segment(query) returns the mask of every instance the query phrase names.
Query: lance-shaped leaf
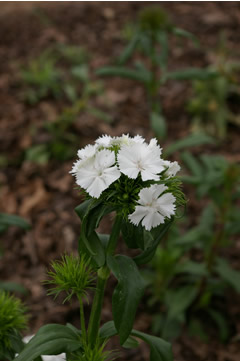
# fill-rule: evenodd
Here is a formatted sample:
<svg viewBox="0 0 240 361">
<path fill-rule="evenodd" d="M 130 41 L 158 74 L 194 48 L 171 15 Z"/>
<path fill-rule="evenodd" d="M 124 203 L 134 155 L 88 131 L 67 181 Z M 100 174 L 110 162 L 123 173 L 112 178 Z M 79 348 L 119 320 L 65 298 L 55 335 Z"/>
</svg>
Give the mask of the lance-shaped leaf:
<svg viewBox="0 0 240 361">
<path fill-rule="evenodd" d="M 150 115 L 151 127 L 158 138 L 162 139 L 166 138 L 167 132 L 167 128 L 166 121 L 163 115 L 159 113 L 155 112 L 152 112 Z"/>
<path fill-rule="evenodd" d="M 25 288 L 20 284 L 13 282 L 4 282 L 0 281 L 0 289 L 3 290 L 11 292 L 18 292 L 22 293 L 27 294 L 27 289 Z"/>
<path fill-rule="evenodd" d="M 135 69 L 131 69 L 121 66 L 107 66 L 101 68 L 96 71 L 96 74 L 100 76 L 117 76 L 130 79 L 139 81 L 145 83 L 150 83 L 151 79 L 151 74 L 146 68 L 145 71 L 140 71 Z"/>
<path fill-rule="evenodd" d="M 165 157 L 169 156 L 170 155 L 175 152 L 185 148 L 207 144 L 214 144 L 216 141 L 211 137 L 203 133 L 198 133 L 200 134 L 191 134 L 182 139 L 178 140 L 166 148 L 164 152 Z"/>
<path fill-rule="evenodd" d="M 236 292 L 240 293 L 240 271 L 238 271 L 232 268 L 225 259 L 219 258 L 218 257 L 217 262 L 215 268 L 215 270 L 221 278 L 234 288 Z"/>
<path fill-rule="evenodd" d="M 15 361 L 31 361 L 38 357 L 42 355 L 56 355 L 60 354 L 64 352 L 72 352 L 78 350 L 81 346 L 81 341 L 79 335 L 70 328 L 66 326 L 55 324 L 49 324 L 41 327 L 37 333 L 30 341 L 25 347 L 21 353 L 16 357 Z"/>
<path fill-rule="evenodd" d="M 197 158 L 192 155 L 189 151 L 185 151 L 181 153 L 181 158 L 192 173 L 194 176 L 198 177 L 202 177 L 202 176 L 205 172 L 202 165 L 201 164 Z"/>
<path fill-rule="evenodd" d="M 94 261 L 99 268 L 105 263 L 105 250 L 103 245 L 98 235 L 95 231 L 104 215 L 109 213 L 113 210 L 101 202 L 93 200 L 87 200 L 74 209 L 82 221 L 81 233 L 79 241 L 79 252 L 87 253 Z"/>
<path fill-rule="evenodd" d="M 0 213 L 0 225 L 5 227 L 12 226 L 17 226 L 25 230 L 30 229 L 31 226 L 30 225 L 26 220 L 19 216 L 5 213 Z"/>
<path fill-rule="evenodd" d="M 156 228 L 151 231 L 152 241 L 148 243 L 147 248 L 140 254 L 134 258 L 134 260 L 136 264 L 144 264 L 149 262 L 153 257 L 156 251 L 158 245 L 162 238 L 168 230 L 173 221 L 173 218 Z"/>
<path fill-rule="evenodd" d="M 170 79 L 179 80 L 205 80 L 216 77 L 218 74 L 217 70 L 211 69 L 191 68 L 187 68 L 185 69 L 166 73 L 162 79 L 162 83 L 163 82 Z"/>
<path fill-rule="evenodd" d="M 103 338 L 101 339 L 106 340 L 113 336 L 117 335 L 117 331 L 115 325 L 114 326 L 114 321 L 108 321 L 100 328 L 99 333 L 100 338 Z"/>
<path fill-rule="evenodd" d="M 143 249 L 144 247 L 144 235 L 143 228 L 140 226 L 137 227 L 131 223 L 123 220 L 122 223 L 121 230 L 122 236 L 128 247 L 132 249 L 136 249 L 138 248 Z"/>
<path fill-rule="evenodd" d="M 108 321 L 108 322 L 104 324 L 101 328 L 99 332 L 100 338 L 102 338 L 104 342 L 105 341 L 111 337 L 117 335 L 118 333 L 114 324 L 114 321 Z M 137 340 L 130 336 L 128 338 L 122 346 L 125 348 L 133 348 L 138 347 L 139 344 Z"/>
<path fill-rule="evenodd" d="M 156 34 L 157 36 L 157 40 L 160 44 L 161 48 L 161 51 L 159 57 L 159 64 L 161 67 L 161 71 L 163 71 L 165 72 L 167 68 L 168 57 L 169 53 L 168 38 L 168 33 L 165 31 L 160 31 Z"/>
<path fill-rule="evenodd" d="M 171 344 L 167 342 L 160 338 L 146 334 L 145 333 L 134 330 L 130 334 L 141 339 L 150 345 L 150 361 L 173 361 L 173 355 L 172 351 Z"/>
<path fill-rule="evenodd" d="M 199 42 L 195 35 L 185 30 L 180 28 L 175 28 L 175 26 L 172 30 L 173 33 L 178 36 L 188 38 L 192 40 L 196 46 L 199 46 Z"/>
<path fill-rule="evenodd" d="M 112 301 L 112 307 L 114 322 L 116 328 L 120 337 L 120 342 L 122 345 L 126 341 L 130 334 L 132 329 L 135 317 L 137 307 L 142 296 L 144 291 L 144 283 L 142 279 L 138 269 L 134 261 L 130 258 L 126 256 L 118 255 L 114 257 L 109 256 L 107 260 L 109 267 L 118 281 L 118 284 L 115 289 L 113 294 Z"/>
<path fill-rule="evenodd" d="M 129 43 L 123 51 L 119 58 L 118 59 L 118 63 L 119 65 L 123 65 L 132 55 L 138 43 L 139 39 L 139 35 L 137 34 L 136 34 Z"/>
</svg>

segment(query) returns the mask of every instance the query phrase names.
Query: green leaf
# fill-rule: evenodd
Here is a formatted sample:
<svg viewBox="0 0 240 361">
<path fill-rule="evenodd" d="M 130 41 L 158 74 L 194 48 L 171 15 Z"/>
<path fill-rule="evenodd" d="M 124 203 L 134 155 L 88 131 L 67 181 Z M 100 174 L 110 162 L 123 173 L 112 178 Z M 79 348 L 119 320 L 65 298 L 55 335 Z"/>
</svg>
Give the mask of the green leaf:
<svg viewBox="0 0 240 361">
<path fill-rule="evenodd" d="M 170 79 L 179 80 L 208 80 L 208 79 L 216 77 L 218 74 L 217 70 L 205 68 L 207 69 L 195 68 L 187 68 L 182 70 L 170 72 L 165 74 L 163 80 L 162 78 L 162 82 Z"/>
<path fill-rule="evenodd" d="M 173 340 L 177 338 L 181 335 L 183 321 L 183 317 L 181 314 L 180 317 L 173 319 L 169 319 L 166 317 L 165 316 L 164 322 L 160 330 L 160 334 L 162 338 L 169 340 L 167 341 Z"/>
<path fill-rule="evenodd" d="M 89 72 L 88 65 L 86 64 L 82 64 L 80 65 L 79 65 L 72 67 L 71 72 L 74 77 L 83 82 L 87 82 L 89 79 Z"/>
<path fill-rule="evenodd" d="M 47 145 L 46 143 L 44 144 L 40 144 L 31 146 L 31 147 L 26 150 L 25 155 L 26 160 L 39 164 L 46 164 L 48 161 L 50 157 L 49 150 Z"/>
<path fill-rule="evenodd" d="M 130 334 L 141 339 L 150 345 L 150 361 L 173 361 L 173 356 L 171 344 L 167 342 L 160 338 L 146 334 L 145 333 L 134 330 Z"/>
<path fill-rule="evenodd" d="M 171 240 L 171 244 L 174 246 L 179 246 L 183 247 L 183 246 L 189 249 L 194 246 L 198 246 L 200 241 L 201 241 L 201 237 L 202 233 L 201 232 L 201 228 L 198 226 L 197 226 L 182 234 L 184 235 L 180 236 L 174 240 Z"/>
<path fill-rule="evenodd" d="M 117 335 L 117 331 L 115 325 L 114 326 L 114 321 L 108 321 L 100 328 L 99 332 L 100 338 L 105 339 L 107 339 L 115 335 Z"/>
<path fill-rule="evenodd" d="M 100 329 L 99 332 L 100 338 L 102 338 L 104 340 L 108 339 L 118 333 L 114 324 L 114 321 L 109 321 L 103 325 Z M 139 344 L 137 340 L 136 340 L 130 336 L 125 342 L 123 345 L 124 348 L 133 348 L 138 347 Z"/>
<path fill-rule="evenodd" d="M 0 355 L 0 359 L 5 361 L 6 360 L 14 360 L 15 358 L 16 353 L 20 353 L 24 347 L 25 345 L 23 341 L 22 340 L 22 336 L 18 331 L 13 329 L 9 334 L 8 339 L 9 343 L 8 346 L 3 346 L 5 345 L 1 344 Z"/>
<path fill-rule="evenodd" d="M 27 221 L 20 217 L 16 215 L 8 214 L 4 213 L 0 213 L 0 224 L 4 226 L 17 226 L 23 229 L 27 230 L 31 228 L 31 226 Z"/>
<path fill-rule="evenodd" d="M 199 277 L 203 276 L 207 276 L 208 274 L 205 264 L 189 260 L 187 260 L 185 261 L 177 267 L 177 273 L 187 273 L 193 276 L 199 276 Z"/>
<path fill-rule="evenodd" d="M 196 318 L 191 318 L 193 319 L 190 319 L 188 328 L 188 332 L 191 337 L 197 337 L 201 340 L 206 343 L 208 342 L 209 338 L 206 331 L 203 326 L 204 326 L 200 320 Z"/>
<path fill-rule="evenodd" d="M 198 146 L 208 144 L 214 144 L 215 142 L 215 140 L 211 137 L 203 133 L 198 133 L 200 134 L 191 134 L 182 139 L 179 140 L 174 143 L 166 148 L 164 154 L 166 157 L 177 151 L 181 150 L 184 148 Z"/>
<path fill-rule="evenodd" d="M 96 75 L 101 76 L 117 76 L 130 79 L 139 81 L 145 83 L 149 83 L 151 80 L 151 74 L 149 71 L 141 72 L 137 70 L 127 68 L 120 66 L 106 66 L 108 67 L 103 67 L 99 69 L 96 71 Z"/>
<path fill-rule="evenodd" d="M 194 176 L 198 177 L 202 177 L 202 175 L 204 171 L 200 163 L 190 152 L 186 151 L 181 153 L 181 158 L 186 165 L 190 170 Z"/>
<path fill-rule="evenodd" d="M 57 355 L 64 352 L 71 352 L 75 351 L 81 347 L 81 342 L 79 336 L 73 331 L 69 327 L 61 325 L 55 324 L 49 324 L 41 327 L 37 333 L 30 341 L 16 358 L 15 361 L 32 361 L 39 356 L 44 355 Z"/>
<path fill-rule="evenodd" d="M 0 289 L 11 292 L 19 292 L 25 294 L 27 293 L 27 289 L 21 285 L 17 283 L 13 282 L 0 282 Z"/>
<path fill-rule="evenodd" d="M 130 58 L 134 51 L 138 43 L 139 39 L 139 35 L 137 34 L 136 34 L 125 48 L 121 55 L 119 56 L 118 60 L 118 64 L 121 65 L 122 65 Z"/>
<path fill-rule="evenodd" d="M 215 268 L 215 270 L 223 280 L 224 280 L 230 285 L 239 293 L 240 293 L 240 271 L 235 270 L 231 268 L 231 267 L 225 259 L 218 258 L 217 261 Z"/>
<path fill-rule="evenodd" d="M 79 239 L 79 243 L 83 242 L 85 246 L 90 253 L 98 268 L 104 265 L 105 261 L 105 251 L 102 243 L 98 235 L 95 231 L 90 232 L 87 237 L 86 235 L 85 237 L 85 233 L 82 232 Z M 79 245 L 79 249 L 81 250 L 81 245 Z"/>
<path fill-rule="evenodd" d="M 67 83 L 69 84 L 65 84 L 63 88 L 64 90 L 64 92 L 69 100 L 74 103 L 75 102 L 78 100 L 78 96 L 75 86 L 73 84 Z"/>
<path fill-rule="evenodd" d="M 161 48 L 160 47 L 159 65 L 160 65 L 162 69 L 160 70 L 165 71 L 166 71 L 168 58 L 168 51 L 169 53 L 168 44 L 168 34 L 166 31 L 162 31 L 162 30 L 157 33 L 157 39 L 160 44 Z"/>
<path fill-rule="evenodd" d="M 157 112 L 152 112 L 150 115 L 151 127 L 153 130 L 157 138 L 161 139 L 165 139 L 167 134 L 167 128 L 166 121 L 162 114 L 156 113 Z"/>
<path fill-rule="evenodd" d="M 87 200 L 74 209 L 82 221 L 81 232 L 79 242 L 79 253 L 83 252 L 92 258 L 98 267 L 101 267 L 105 262 L 105 250 L 103 245 L 95 230 L 98 226 L 103 216 L 111 212 L 112 208 L 104 205 L 101 201 L 91 200 Z"/>
<path fill-rule="evenodd" d="M 97 108 L 93 107 L 88 107 L 87 110 L 89 113 L 100 120 L 104 121 L 106 123 L 111 124 L 113 122 L 113 118 L 110 115 L 103 111 Z"/>
<path fill-rule="evenodd" d="M 214 309 L 207 309 L 207 311 L 212 318 L 216 325 L 217 325 L 219 333 L 219 336 L 222 342 L 226 342 L 228 339 L 230 335 L 230 331 L 228 323 L 225 317 L 219 312 Z"/>
<path fill-rule="evenodd" d="M 139 342 L 134 338 L 130 336 L 128 338 L 123 345 L 124 348 L 128 349 L 137 348 L 139 346 Z"/>
<path fill-rule="evenodd" d="M 118 281 L 118 284 L 115 289 L 113 294 L 112 303 L 112 309 L 114 321 L 117 330 L 120 337 L 120 342 L 122 346 L 130 334 L 132 329 L 135 317 L 137 307 L 142 296 L 144 291 L 144 283 L 142 279 L 138 269 L 134 261 L 130 258 L 126 256 L 120 255 L 114 256 L 116 257 L 109 256 L 107 260 L 109 267 Z"/>
<path fill-rule="evenodd" d="M 191 305 L 196 296 L 198 291 L 197 287 L 195 287 L 191 285 L 187 285 L 180 288 L 176 290 L 175 289 L 167 292 L 166 296 L 166 300 L 165 300 L 168 307 L 168 319 L 173 319 L 178 318 L 181 313 L 185 312 L 187 308 Z"/>
<path fill-rule="evenodd" d="M 172 30 L 172 31 L 175 35 L 191 39 L 197 47 L 199 44 L 199 42 L 195 35 L 190 32 L 187 31 L 183 29 L 174 27 Z"/>
<path fill-rule="evenodd" d="M 92 200 L 86 200 L 83 202 L 75 208 L 75 211 L 81 220 L 82 221 L 85 215 L 90 207 L 92 203 Z"/>
<path fill-rule="evenodd" d="M 135 263 L 139 265 L 142 264 L 148 263 L 153 257 L 156 251 L 158 245 L 162 238 L 168 230 L 173 222 L 174 218 L 173 218 L 158 227 L 151 232 L 152 240 L 152 242 L 148 243 L 147 248 L 140 254 L 134 258 Z"/>
<path fill-rule="evenodd" d="M 140 248 L 143 249 L 144 247 L 144 237 L 143 228 L 139 226 L 137 227 L 132 224 L 132 223 L 123 220 L 122 223 L 121 230 L 122 236 L 124 240 L 129 248 L 134 249 Z"/>
<path fill-rule="evenodd" d="M 108 234 L 101 234 L 97 232 L 96 232 L 98 237 L 99 237 L 100 240 L 105 250 L 106 248 L 107 250 L 108 241 L 109 243 L 110 235 Z"/>
<path fill-rule="evenodd" d="M 209 203 L 203 210 L 199 220 L 199 226 L 201 229 L 203 234 L 206 235 L 212 236 L 214 230 L 214 226 L 216 219 L 216 210 L 215 206 L 211 203 Z"/>
</svg>

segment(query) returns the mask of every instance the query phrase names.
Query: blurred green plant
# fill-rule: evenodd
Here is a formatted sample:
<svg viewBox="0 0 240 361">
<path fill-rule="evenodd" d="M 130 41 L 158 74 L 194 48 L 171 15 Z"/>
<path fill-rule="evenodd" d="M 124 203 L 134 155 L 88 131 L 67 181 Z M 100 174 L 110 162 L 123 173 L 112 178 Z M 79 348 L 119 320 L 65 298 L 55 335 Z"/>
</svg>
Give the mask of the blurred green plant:
<svg viewBox="0 0 240 361">
<path fill-rule="evenodd" d="M 11 226 L 16 226 L 26 230 L 30 229 L 30 225 L 26 220 L 19 216 L 5 213 L 0 213 L 0 235 L 1 235 L 8 230 L 7 229 Z M 1 290 L 10 291 L 14 291 L 23 293 L 27 292 L 25 288 L 19 284 L 14 282 L 6 282 L 0 281 L 0 293 L 2 291 Z M 0 246 L 0 258 L 3 254 L 3 252 Z"/>
<path fill-rule="evenodd" d="M 231 333 L 226 310 L 226 291 L 231 287 L 235 292 L 240 293 L 240 271 L 234 269 L 224 256 L 227 247 L 231 246 L 234 239 L 240 232 L 240 212 L 239 208 L 240 192 L 240 165 L 228 162 L 224 157 L 218 156 L 202 155 L 198 159 L 188 152 L 184 152 L 181 157 L 191 174 L 180 177 L 184 182 L 194 185 L 196 193 L 198 199 L 206 197 L 207 204 L 202 212 L 197 224 L 182 235 L 179 228 L 173 228 L 167 240 L 159 247 L 151 268 L 145 276 L 153 293 L 151 304 L 161 304 L 162 313 L 155 316 L 153 323 L 153 330 L 164 338 L 171 339 L 179 335 L 183 325 L 187 325 L 190 333 L 207 340 L 209 327 L 213 326 L 218 329 L 220 341 L 224 342 L 228 340 Z M 184 221 L 186 227 L 187 220 Z"/>
<path fill-rule="evenodd" d="M 170 79 L 179 80 L 206 79 L 215 76 L 215 71 L 211 69 L 189 68 L 177 71 L 168 71 L 169 45 L 169 36 L 174 36 L 188 38 L 197 43 L 197 41 L 194 35 L 182 29 L 176 27 L 169 18 L 167 13 L 157 6 L 149 6 L 140 12 L 135 25 L 130 24 L 125 31 L 127 38 L 128 44 L 119 57 L 115 66 L 108 66 L 98 69 L 96 73 L 101 76 L 118 76 L 138 81 L 144 86 L 148 98 L 151 126 L 154 132 L 158 138 L 165 138 L 167 133 L 167 125 L 162 110 L 159 94 L 160 88 Z M 134 54 L 140 52 L 142 60 L 138 60 L 133 68 L 126 66 L 126 63 Z"/>
<path fill-rule="evenodd" d="M 64 160 L 69 159 L 75 154 L 76 150 L 74 146 L 78 142 L 75 130 L 73 125 L 76 120 L 78 115 L 83 112 L 91 114 L 95 117 L 105 122 L 109 123 L 113 120 L 106 112 L 98 108 L 93 105 L 93 98 L 104 93 L 102 82 L 91 79 L 88 62 L 89 60 L 89 54 L 82 47 L 60 44 L 52 48 L 48 49 L 38 58 L 30 62 L 29 66 L 22 71 L 22 79 L 25 84 L 25 88 L 24 97 L 27 102 L 33 105 L 45 98 L 53 97 L 57 99 L 61 98 L 67 100 L 70 104 L 64 107 L 62 111 L 53 122 L 45 122 L 43 131 L 47 133 L 47 143 L 35 144 L 26 150 L 25 155 L 25 159 L 41 164 L 45 164 L 50 159 Z"/>
<path fill-rule="evenodd" d="M 28 66 L 21 71 L 21 75 L 22 81 L 28 86 L 24 93 L 24 97 L 26 101 L 30 104 L 34 105 L 41 100 L 49 96 L 52 96 L 56 98 L 60 97 L 62 91 L 61 86 L 62 72 L 58 69 L 56 67 L 57 58 L 52 52 L 51 50 L 46 50 L 37 58 L 31 61 Z"/>
<path fill-rule="evenodd" d="M 22 340 L 21 332 L 27 328 L 27 323 L 26 308 L 20 300 L 6 292 L 0 290 L 0 359 L 4 361 L 6 360 L 10 361 L 15 358 L 15 354 L 20 352 L 23 348 L 24 344 Z"/>
<path fill-rule="evenodd" d="M 4 232 L 11 226 L 16 226 L 21 228 L 25 230 L 27 230 L 30 228 L 30 224 L 25 220 L 23 218 L 16 215 L 9 214 L 5 213 L 0 213 L 0 234 Z"/>
<path fill-rule="evenodd" d="M 226 138 L 228 125 L 230 123 L 240 126 L 240 114 L 234 111 L 234 107 L 239 103 L 240 99 L 239 74 L 240 70 L 240 62 L 233 61 L 229 59 L 229 52 L 226 46 L 226 42 L 221 35 L 220 44 L 214 56 L 214 63 L 210 66 L 206 68 L 206 71 L 213 71 L 217 72 L 215 77 L 203 80 L 195 80 L 193 83 L 193 97 L 189 100 L 187 108 L 189 112 L 193 117 L 192 122 L 193 120 L 192 128 L 193 132 L 201 132 L 203 131 L 222 140 Z"/>
</svg>

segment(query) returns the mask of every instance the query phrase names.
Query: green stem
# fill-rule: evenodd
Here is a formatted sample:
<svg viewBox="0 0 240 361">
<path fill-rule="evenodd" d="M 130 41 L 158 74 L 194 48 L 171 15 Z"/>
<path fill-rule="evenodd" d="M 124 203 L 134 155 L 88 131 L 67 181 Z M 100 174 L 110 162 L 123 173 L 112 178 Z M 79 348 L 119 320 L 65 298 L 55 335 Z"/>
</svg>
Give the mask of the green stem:
<svg viewBox="0 0 240 361">
<path fill-rule="evenodd" d="M 100 325 L 101 313 L 103 303 L 105 287 L 108 279 L 109 277 L 109 270 L 107 266 L 104 266 L 99 269 L 98 274 L 97 284 L 91 312 L 90 317 L 88 329 L 88 341 L 91 347 L 93 347 L 96 342 Z"/>
<path fill-rule="evenodd" d="M 122 217 L 120 215 L 116 215 L 115 221 L 114 223 L 110 237 L 107 248 L 107 254 L 113 254 L 114 251 L 116 247 L 120 232 L 121 228 L 122 221 Z"/>
<path fill-rule="evenodd" d="M 84 342 L 87 342 L 87 335 L 85 323 L 84 310 L 82 298 L 79 295 L 78 297 L 80 308 L 80 319 L 82 335 L 82 338 Z"/>
<path fill-rule="evenodd" d="M 98 276 L 95 294 L 89 321 L 88 332 L 88 342 L 92 348 L 96 342 L 98 335 L 100 324 L 101 316 L 101 312 L 103 303 L 105 287 L 110 274 L 110 271 L 107 265 L 105 265 L 98 270 Z M 120 232 L 121 228 L 122 220 L 121 216 L 117 215 L 115 220 L 109 240 L 106 252 L 108 255 L 113 253 L 116 247 Z"/>
<path fill-rule="evenodd" d="M 207 255 L 205 257 L 205 264 L 209 275 L 212 275 L 215 262 L 217 255 L 218 257 L 218 252 L 221 245 L 221 243 L 225 233 L 225 226 L 224 228 L 225 223 L 226 211 L 223 207 L 221 214 L 219 222 L 217 224 L 218 228 L 216 233 L 215 234 L 211 243 L 210 248 Z M 194 305 L 198 305 L 198 303 L 206 289 L 208 280 L 208 276 L 203 276 L 200 281 L 198 287 L 198 292 L 195 300 Z"/>
</svg>

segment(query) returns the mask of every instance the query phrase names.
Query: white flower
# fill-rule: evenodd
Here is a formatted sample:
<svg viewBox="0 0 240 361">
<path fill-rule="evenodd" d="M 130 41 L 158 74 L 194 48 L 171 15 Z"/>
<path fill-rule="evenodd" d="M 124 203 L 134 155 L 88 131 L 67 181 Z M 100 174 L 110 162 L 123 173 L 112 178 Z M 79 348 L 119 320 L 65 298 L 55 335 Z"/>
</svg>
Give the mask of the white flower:
<svg viewBox="0 0 240 361">
<path fill-rule="evenodd" d="M 164 160 L 163 163 L 164 167 L 167 168 L 166 172 L 165 174 L 169 177 L 174 177 L 181 168 L 180 167 L 177 161 L 172 162 L 170 161 Z"/>
<path fill-rule="evenodd" d="M 115 164 L 115 152 L 105 149 L 98 151 L 93 157 L 88 158 L 85 160 L 79 160 L 74 166 L 72 172 L 76 177 L 76 183 L 86 190 L 92 197 L 99 198 L 102 192 L 106 189 L 115 181 L 122 175 Z"/>
<path fill-rule="evenodd" d="M 161 194 L 168 188 L 163 185 L 159 185 L 155 184 L 147 188 L 143 188 L 139 193 L 140 198 L 134 212 L 128 216 L 129 220 L 136 226 L 141 222 L 144 227 L 148 230 L 150 230 L 155 227 L 165 222 L 164 221 L 165 217 L 169 217 L 175 213 L 175 209 L 176 207 L 174 203 L 176 198 L 170 193 Z"/>
<path fill-rule="evenodd" d="M 98 146 L 102 146 L 108 148 L 115 145 L 120 146 L 133 144 L 140 143 L 144 143 L 145 141 L 143 137 L 139 135 L 132 137 L 129 136 L 129 134 L 124 134 L 121 136 L 117 136 L 113 137 L 106 135 L 104 135 L 100 137 L 96 140 L 96 145 Z"/>
<path fill-rule="evenodd" d="M 134 136 L 131 140 L 131 144 L 135 143 L 139 143 L 142 144 L 146 141 L 145 140 L 142 136 L 138 135 Z"/>
<path fill-rule="evenodd" d="M 97 148 L 96 145 L 87 145 L 86 147 L 79 150 L 78 151 L 78 157 L 82 160 L 86 160 L 86 159 L 94 156 L 96 152 Z"/>
<path fill-rule="evenodd" d="M 124 133 L 121 137 L 114 137 L 111 143 L 114 145 L 119 145 L 120 147 L 124 145 L 132 145 L 137 143 L 141 144 L 145 142 L 145 140 L 142 136 L 138 135 L 133 137 L 130 137 L 129 134 L 125 135 Z"/>
<path fill-rule="evenodd" d="M 109 147 L 111 146 L 112 140 L 115 138 L 111 138 L 113 137 L 106 135 L 104 135 L 102 136 L 98 138 L 97 137 L 96 143 L 98 146 Z"/>
<path fill-rule="evenodd" d="M 120 171 L 126 175 L 130 178 L 136 179 L 139 173 L 140 173 L 143 181 L 150 180 L 159 180 L 158 174 L 164 170 L 164 167 L 160 158 L 161 153 L 161 149 L 158 145 L 153 142 L 148 145 L 145 143 L 139 142 L 124 146 L 119 150 L 118 155 L 118 162 Z"/>
<path fill-rule="evenodd" d="M 123 134 L 123 135 L 119 137 L 120 136 L 116 137 L 113 137 L 110 143 L 110 145 L 116 145 L 121 147 L 121 146 L 125 144 L 126 145 L 130 144 L 129 143 L 130 138 L 128 134 L 127 135 Z"/>
</svg>

